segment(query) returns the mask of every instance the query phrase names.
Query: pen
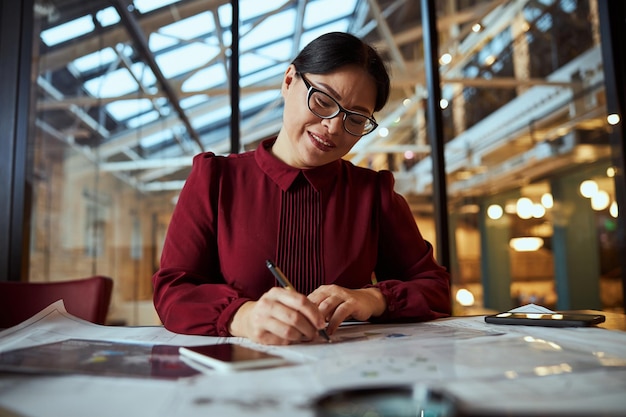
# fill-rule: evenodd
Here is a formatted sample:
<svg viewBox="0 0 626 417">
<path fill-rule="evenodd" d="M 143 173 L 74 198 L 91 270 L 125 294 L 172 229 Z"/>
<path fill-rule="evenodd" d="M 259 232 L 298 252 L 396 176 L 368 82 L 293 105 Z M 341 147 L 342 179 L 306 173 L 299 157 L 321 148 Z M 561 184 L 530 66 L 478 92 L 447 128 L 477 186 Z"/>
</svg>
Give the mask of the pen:
<svg viewBox="0 0 626 417">
<path fill-rule="evenodd" d="M 271 260 L 266 260 L 266 266 L 272 273 L 282 287 L 291 290 L 295 290 L 288 279 L 280 269 L 279 267 L 274 264 Z M 319 333 L 327 342 L 331 341 L 325 329 L 320 329 Z"/>
</svg>

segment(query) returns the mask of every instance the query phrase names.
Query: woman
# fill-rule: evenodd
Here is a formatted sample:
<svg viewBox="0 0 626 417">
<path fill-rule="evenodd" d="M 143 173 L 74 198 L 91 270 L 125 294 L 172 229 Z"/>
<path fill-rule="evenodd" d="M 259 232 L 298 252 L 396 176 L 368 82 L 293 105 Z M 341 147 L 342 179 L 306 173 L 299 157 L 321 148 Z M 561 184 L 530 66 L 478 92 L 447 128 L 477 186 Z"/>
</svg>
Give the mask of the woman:
<svg viewBox="0 0 626 417">
<path fill-rule="evenodd" d="M 370 47 L 352 35 L 337 32 L 323 35 L 306 46 L 286 70 L 281 87 L 284 104 L 283 125 L 277 137 L 264 140 L 255 151 L 223 157 L 208 153 L 198 155 L 173 213 L 163 250 L 160 268 L 153 277 L 155 307 L 166 328 L 178 333 L 245 337 L 263 344 L 285 344 L 313 340 L 324 327 L 331 335 L 345 319 L 379 321 L 423 321 L 450 315 L 449 274 L 434 261 L 432 246 L 423 240 L 406 201 L 393 190 L 394 180 L 390 171 L 377 172 L 356 166 L 342 159 L 361 137 L 377 128 L 373 113 L 384 107 L 389 95 L 389 77 L 380 56 Z M 280 287 L 265 264 L 272 259 L 290 280 L 297 292 Z"/>
</svg>

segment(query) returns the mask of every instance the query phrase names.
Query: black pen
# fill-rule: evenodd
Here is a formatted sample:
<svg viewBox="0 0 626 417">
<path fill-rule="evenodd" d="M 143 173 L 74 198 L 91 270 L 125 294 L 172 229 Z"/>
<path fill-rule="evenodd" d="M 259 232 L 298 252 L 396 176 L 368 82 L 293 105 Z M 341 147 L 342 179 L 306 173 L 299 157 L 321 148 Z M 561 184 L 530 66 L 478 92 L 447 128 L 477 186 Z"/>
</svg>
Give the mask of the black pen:
<svg viewBox="0 0 626 417">
<path fill-rule="evenodd" d="M 266 266 L 272 273 L 282 287 L 291 290 L 295 290 L 288 279 L 280 269 L 279 267 L 274 264 L 271 260 L 266 260 Z M 325 329 L 320 329 L 319 333 L 327 342 L 331 341 Z"/>
</svg>

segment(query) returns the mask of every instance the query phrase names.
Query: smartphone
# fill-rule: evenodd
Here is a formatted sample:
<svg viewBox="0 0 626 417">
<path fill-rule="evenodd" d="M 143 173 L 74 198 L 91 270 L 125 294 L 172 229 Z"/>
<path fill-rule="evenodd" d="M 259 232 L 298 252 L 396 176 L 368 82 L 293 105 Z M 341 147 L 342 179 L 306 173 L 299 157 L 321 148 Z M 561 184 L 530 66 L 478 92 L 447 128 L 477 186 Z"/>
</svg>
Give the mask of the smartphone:
<svg viewBox="0 0 626 417">
<path fill-rule="evenodd" d="M 222 371 L 229 371 L 259 368 L 282 365 L 290 363 L 285 358 L 236 344 L 227 343 L 222 344 L 179 347 L 179 353 L 182 357 L 193 360 L 197 363 Z"/>
<path fill-rule="evenodd" d="M 485 317 L 485 322 L 496 324 L 521 325 L 528 325 L 554 327 L 586 327 L 601 323 L 605 321 L 605 316 L 600 314 L 564 313 L 533 313 L 511 312 L 505 312 L 493 315 L 489 315 Z"/>
</svg>

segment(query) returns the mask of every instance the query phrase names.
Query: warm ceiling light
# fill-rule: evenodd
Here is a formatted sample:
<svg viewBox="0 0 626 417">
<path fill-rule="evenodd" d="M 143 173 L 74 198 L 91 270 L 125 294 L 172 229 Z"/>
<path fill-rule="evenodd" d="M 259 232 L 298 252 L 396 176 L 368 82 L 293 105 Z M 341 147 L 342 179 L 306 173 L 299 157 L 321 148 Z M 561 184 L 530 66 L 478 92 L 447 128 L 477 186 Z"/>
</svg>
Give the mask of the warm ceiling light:
<svg viewBox="0 0 626 417">
<path fill-rule="evenodd" d="M 518 199 L 516 206 L 516 211 L 518 216 L 523 219 L 529 219 L 533 216 L 534 204 L 530 199 L 526 197 L 521 197 L 523 198 Z"/>
<path fill-rule="evenodd" d="M 520 237 L 518 238 L 512 238 L 509 243 L 511 248 L 518 252 L 527 252 L 536 251 L 542 247 L 544 243 L 543 239 L 539 237 Z"/>
<path fill-rule="evenodd" d="M 487 214 L 490 219 L 496 220 L 500 219 L 503 215 L 503 210 L 501 206 L 497 204 L 494 204 L 489 206 L 487 210 Z"/>
<path fill-rule="evenodd" d="M 618 124 L 620 120 L 620 116 L 617 114 L 611 114 L 607 116 L 607 121 L 610 125 L 614 125 Z"/>
<path fill-rule="evenodd" d="M 609 212 L 612 217 L 617 218 L 618 216 L 618 206 L 616 201 L 613 201 L 610 206 L 609 208 Z"/>
<path fill-rule="evenodd" d="M 553 197 L 550 193 L 546 193 L 541 196 L 541 202 L 543 206 L 547 209 L 548 209 L 552 208 L 554 204 Z"/>
<path fill-rule="evenodd" d="M 608 169 L 607 167 L 606 173 L 607 177 L 612 178 L 615 176 L 616 172 L 616 171 L 615 167 L 609 167 Z"/>
<path fill-rule="evenodd" d="M 591 198 L 592 196 L 598 192 L 598 186 L 596 182 L 592 180 L 584 180 L 580 185 L 580 186 L 579 190 L 582 196 L 586 198 Z"/>
<path fill-rule="evenodd" d="M 542 204 L 536 203 L 537 204 L 533 204 L 532 213 L 532 217 L 536 218 L 540 218 L 544 216 L 546 212 L 546 210 L 544 206 Z"/>
<path fill-rule="evenodd" d="M 473 305 L 475 301 L 475 298 L 472 293 L 468 290 L 463 288 L 458 290 L 455 297 L 458 303 L 463 306 L 468 307 Z"/>
<path fill-rule="evenodd" d="M 592 209 L 596 211 L 600 211 L 605 209 L 609 206 L 610 202 L 610 198 L 608 193 L 604 190 L 600 190 L 591 197 L 591 205 Z"/>
<path fill-rule="evenodd" d="M 440 65 L 446 65 L 450 63 L 452 59 L 452 57 L 450 53 L 445 53 L 440 57 L 439 61 Z"/>
</svg>

